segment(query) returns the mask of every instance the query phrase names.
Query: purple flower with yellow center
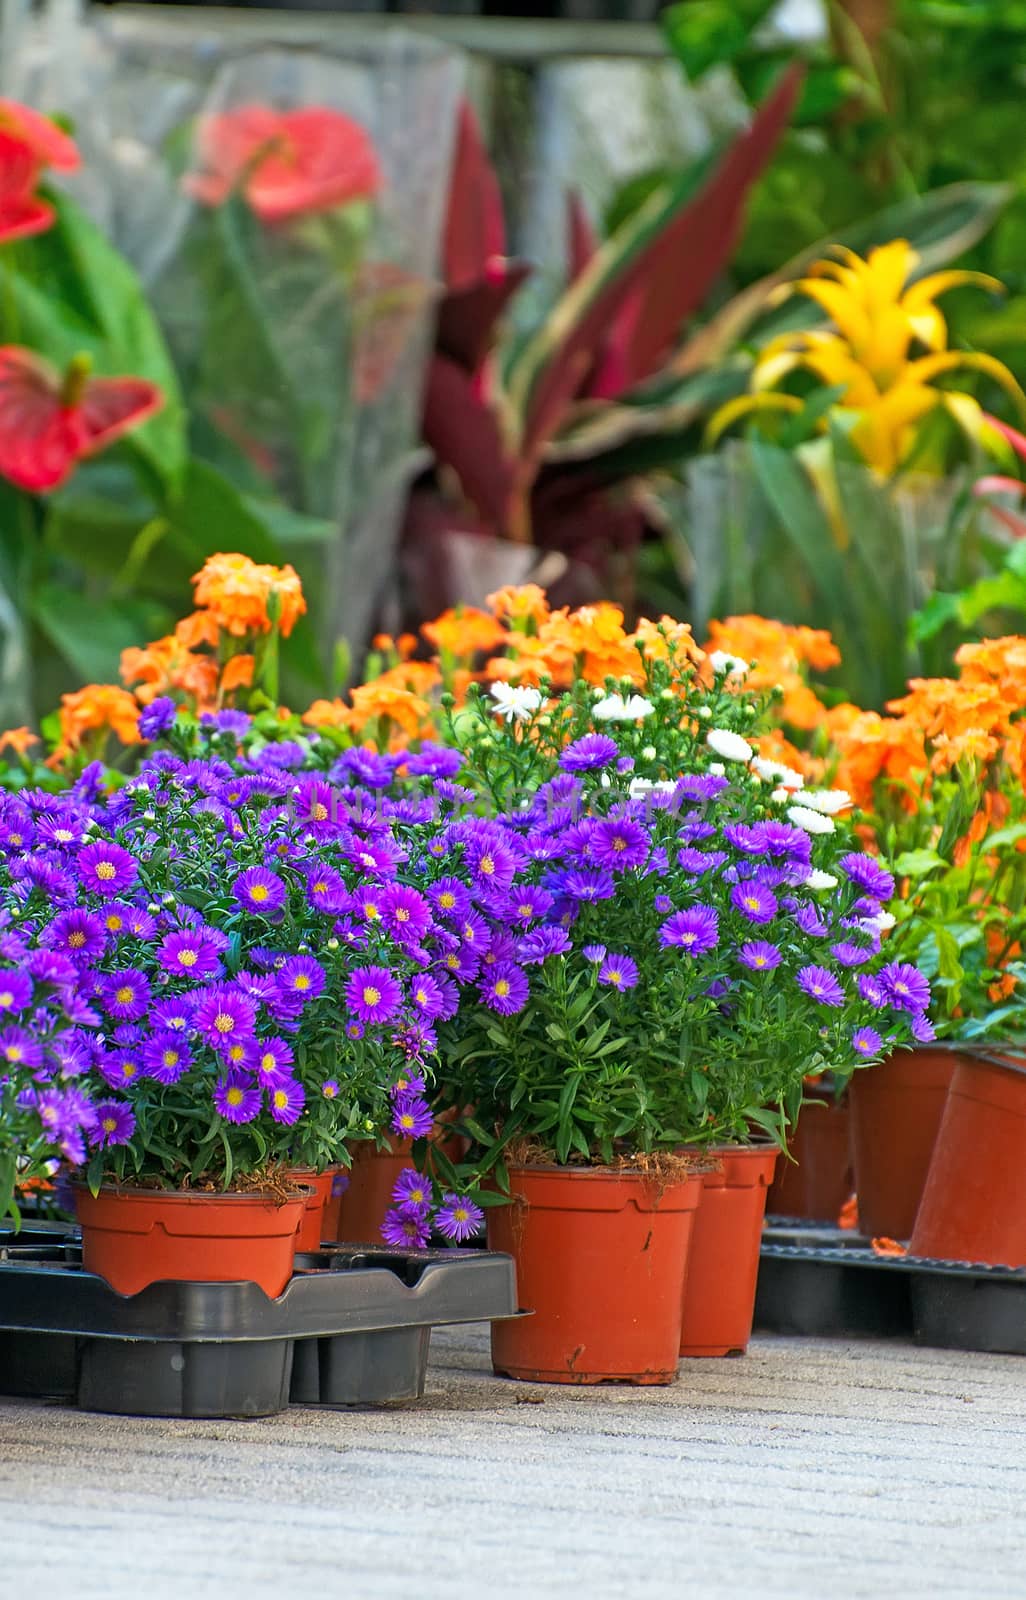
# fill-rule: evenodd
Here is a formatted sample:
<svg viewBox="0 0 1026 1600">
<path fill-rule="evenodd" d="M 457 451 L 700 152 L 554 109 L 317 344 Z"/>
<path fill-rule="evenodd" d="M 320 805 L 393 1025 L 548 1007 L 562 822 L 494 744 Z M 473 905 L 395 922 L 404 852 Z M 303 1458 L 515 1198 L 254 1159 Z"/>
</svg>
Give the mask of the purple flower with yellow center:
<svg viewBox="0 0 1026 1600">
<path fill-rule="evenodd" d="M 433 1197 L 433 1193 L 431 1181 L 409 1166 L 401 1171 L 391 1191 L 391 1198 L 398 1207 L 406 1204 L 422 1208 L 430 1207 Z"/>
<path fill-rule="evenodd" d="M 772 970 L 780 964 L 782 958 L 780 950 L 774 945 L 766 941 L 757 940 L 745 942 L 738 948 L 738 957 L 741 963 L 752 971 Z"/>
<path fill-rule="evenodd" d="M 524 885 L 517 888 L 512 892 L 509 901 L 509 911 L 513 922 L 520 926 L 527 926 L 545 916 L 553 904 L 553 896 L 546 890 L 537 886 Z"/>
<path fill-rule="evenodd" d="M 105 932 L 116 940 L 131 934 L 135 908 L 126 902 L 114 900 L 99 913 Z"/>
<path fill-rule="evenodd" d="M 285 1040 L 276 1035 L 266 1039 L 260 1039 L 252 1042 L 248 1052 L 246 1064 L 262 1087 L 272 1087 L 289 1076 L 294 1060 L 294 1052 Z"/>
<path fill-rule="evenodd" d="M 872 958 L 873 951 L 848 940 L 841 940 L 830 947 L 831 954 L 838 963 L 845 967 L 855 967 L 863 964 Z"/>
<path fill-rule="evenodd" d="M 102 1078 L 113 1088 L 125 1089 L 138 1081 L 146 1073 L 141 1052 L 134 1049 L 107 1050 L 97 1060 L 97 1070 Z"/>
<path fill-rule="evenodd" d="M 833 1007 L 841 1007 L 844 1003 L 844 993 L 836 977 L 827 969 L 814 965 L 807 965 L 799 970 L 796 976 L 796 980 L 800 988 L 813 999 L 820 1003 Z"/>
<path fill-rule="evenodd" d="M 438 984 L 430 974 L 424 973 L 417 975 L 410 983 L 410 999 L 418 1014 L 429 1020 L 439 1016 L 444 1007 L 443 996 Z"/>
<path fill-rule="evenodd" d="M 89 965 L 102 955 L 107 941 L 107 936 L 102 917 L 84 909 L 75 908 L 59 914 L 41 936 L 48 948 L 63 953 L 77 964 Z"/>
<path fill-rule="evenodd" d="M 757 880 L 749 879 L 734 886 L 730 894 L 731 904 L 750 921 L 757 924 L 766 924 L 773 920 L 778 910 L 778 903 L 772 891 Z"/>
<path fill-rule="evenodd" d="M 516 858 L 510 849 L 497 841 L 470 844 L 466 851 L 466 863 L 478 888 L 506 890 L 511 886 L 516 872 Z"/>
<path fill-rule="evenodd" d="M 323 833 L 334 829 L 341 820 L 338 793 L 330 784 L 319 778 L 307 778 L 298 785 L 294 797 L 294 816 L 298 827 Z"/>
<path fill-rule="evenodd" d="M 571 941 L 564 927 L 546 925 L 534 929 L 517 943 L 517 956 L 521 965 L 542 964 L 549 956 L 564 954 L 572 948 Z"/>
<path fill-rule="evenodd" d="M 15 1025 L 10 1025 L 0 1030 L 0 1057 L 11 1065 L 17 1067 L 37 1068 L 42 1062 L 42 1049 L 34 1037 L 22 1027 Z"/>
<path fill-rule="evenodd" d="M 141 1053 L 143 1065 L 147 1076 L 162 1084 L 174 1084 L 188 1071 L 191 1064 L 191 1054 L 188 1044 L 179 1031 L 163 1030 L 154 1034 L 144 1042 Z"/>
<path fill-rule="evenodd" d="M 33 987 L 31 980 L 23 971 L 2 971 L 0 975 L 0 1015 L 15 1015 L 26 1009 L 32 999 Z"/>
<path fill-rule="evenodd" d="M 458 879 L 450 875 L 446 875 L 428 889 L 428 896 L 440 916 L 447 921 L 455 922 L 467 914 L 471 908 L 471 898 L 467 887 Z"/>
<path fill-rule="evenodd" d="M 144 973 L 131 969 L 122 969 L 104 977 L 101 986 L 101 999 L 106 1012 L 120 1021 L 136 1022 L 144 1016 L 149 1005 L 151 990 L 149 981 Z"/>
<path fill-rule="evenodd" d="M 135 1132 L 136 1120 L 132 1108 L 123 1102 L 101 1101 L 94 1106 L 95 1119 L 90 1132 L 90 1143 L 95 1147 L 106 1148 L 128 1144 Z"/>
<path fill-rule="evenodd" d="M 415 1139 L 429 1135 L 434 1127 L 433 1114 L 429 1105 L 420 1095 L 408 1092 L 401 1092 L 394 1097 L 392 1108 L 391 1128 L 397 1136 L 407 1139 Z"/>
<path fill-rule="evenodd" d="M 811 838 L 803 830 L 775 820 L 766 820 L 759 825 L 767 853 L 774 857 L 790 860 L 808 860 L 811 855 Z"/>
<path fill-rule="evenodd" d="M 427 1248 L 430 1238 L 430 1223 L 427 1215 L 422 1208 L 404 1203 L 388 1211 L 382 1224 L 381 1233 L 383 1240 L 392 1247 L 416 1250 Z"/>
<path fill-rule="evenodd" d="M 929 982 L 916 967 L 908 963 L 894 962 L 882 968 L 877 976 L 884 998 L 893 1008 L 913 1013 L 925 1011 L 931 998 Z"/>
<path fill-rule="evenodd" d="M 353 896 L 353 908 L 359 917 L 367 922 L 376 923 L 381 920 L 382 916 L 384 889 L 365 885 L 356 890 Z"/>
<path fill-rule="evenodd" d="M 625 990 L 635 987 L 638 981 L 638 968 L 631 958 L 622 954 L 610 954 L 604 960 L 599 970 L 598 979 L 599 983 L 619 990 Z"/>
<path fill-rule="evenodd" d="M 322 1095 L 325 1099 L 332 1100 L 336 1099 L 339 1093 L 339 1084 L 336 1079 L 330 1078 L 323 1082 L 321 1089 Z"/>
<path fill-rule="evenodd" d="M 481 966 L 481 954 L 464 944 L 457 948 L 448 950 L 441 958 L 441 969 L 458 982 L 467 982 L 476 976 Z"/>
<path fill-rule="evenodd" d="M 394 1096 L 400 1093 L 424 1094 L 426 1087 L 426 1080 L 423 1072 L 412 1070 L 407 1066 L 396 1078 L 389 1092 Z"/>
<path fill-rule="evenodd" d="M 272 1119 L 281 1125 L 292 1126 L 299 1119 L 306 1101 L 305 1089 L 297 1080 L 289 1078 L 274 1085 L 267 1090 L 268 1106 Z"/>
<path fill-rule="evenodd" d="M 355 968 L 346 982 L 345 996 L 347 1006 L 362 1023 L 378 1024 L 390 1021 L 398 1012 L 402 1003 L 402 989 L 388 967 L 377 965 Z"/>
<path fill-rule="evenodd" d="M 585 903 L 592 903 L 611 898 L 615 895 L 615 883 L 611 873 L 601 868 L 583 868 L 564 872 L 560 878 L 560 887 L 563 893 L 571 899 Z"/>
<path fill-rule="evenodd" d="M 717 946 L 719 932 L 717 911 L 712 907 L 700 904 L 676 913 L 665 921 L 660 928 L 659 941 L 663 947 L 679 947 L 692 957 L 707 953 Z"/>
<path fill-rule="evenodd" d="M 446 1239 L 461 1242 L 477 1234 L 484 1220 L 484 1214 L 481 1208 L 468 1198 L 446 1193 L 435 1217 L 435 1225 Z"/>
<path fill-rule="evenodd" d="M 859 852 L 853 852 L 843 856 L 839 863 L 841 869 L 861 893 L 873 896 L 879 900 L 886 901 L 893 897 L 895 886 L 892 874 L 883 869 L 873 857 Z"/>
<path fill-rule="evenodd" d="M 173 726 L 177 711 L 176 701 L 167 696 L 158 696 L 139 715 L 137 726 L 142 739 L 151 740 L 159 737 Z"/>
<path fill-rule="evenodd" d="M 650 847 L 650 839 L 644 828 L 630 818 L 606 818 L 598 823 L 593 832 L 591 843 L 591 856 L 597 866 L 620 872 L 642 867 L 648 859 Z"/>
<path fill-rule="evenodd" d="M 559 756 L 559 765 L 563 771 L 572 773 L 594 770 L 607 766 L 620 754 L 615 740 L 604 734 L 588 734 L 567 745 Z"/>
<path fill-rule="evenodd" d="M 873 1027 L 865 1026 L 856 1029 L 852 1035 L 852 1047 L 858 1056 L 868 1059 L 877 1055 L 883 1050 L 883 1041 L 881 1035 Z"/>
<path fill-rule="evenodd" d="M 186 928 L 171 933 L 166 936 L 157 950 L 157 961 L 165 971 L 195 980 L 207 980 L 220 977 L 222 969 L 217 947 L 204 929 Z"/>
<path fill-rule="evenodd" d="M 324 970 L 314 958 L 303 955 L 296 955 L 286 960 L 277 975 L 280 992 L 295 1003 L 304 1005 L 318 998 L 323 991 L 326 980 Z"/>
<path fill-rule="evenodd" d="M 256 1087 L 248 1074 L 233 1068 L 218 1079 L 213 1091 L 213 1101 L 216 1109 L 225 1120 L 234 1124 L 243 1124 L 255 1120 L 261 1109 L 261 1090 Z"/>
<path fill-rule="evenodd" d="M 670 913 L 673 909 L 673 903 L 670 896 L 663 894 L 658 894 L 654 897 L 653 906 L 657 914 L 664 916 Z"/>
<path fill-rule="evenodd" d="M 80 880 L 84 887 L 105 897 L 113 897 L 121 894 L 134 883 L 138 875 L 138 864 L 126 849 L 113 842 L 95 841 L 84 847 L 78 854 L 77 865 Z"/>
<path fill-rule="evenodd" d="M 352 1018 L 344 1024 L 343 1030 L 347 1038 L 357 1041 L 363 1038 L 365 1033 L 364 1024 L 357 1019 Z"/>
<path fill-rule="evenodd" d="M 479 992 L 485 1004 L 499 1015 L 510 1016 L 522 1010 L 529 997 L 529 985 L 526 975 L 520 967 L 510 963 L 502 963 L 489 971 L 485 980 L 479 984 Z"/>
<path fill-rule="evenodd" d="M 351 897 L 343 879 L 339 873 L 329 867 L 322 865 L 316 865 L 307 872 L 307 896 L 310 903 L 316 910 L 336 915 L 348 910 L 351 904 Z"/>
<path fill-rule="evenodd" d="M 275 873 L 256 865 L 236 877 L 232 885 L 232 891 L 237 902 L 246 909 L 259 914 L 273 916 L 284 905 L 287 893 L 284 883 Z"/>
<path fill-rule="evenodd" d="M 491 931 L 485 918 L 478 911 L 470 910 L 455 927 L 462 943 L 482 955 L 487 951 L 491 938 Z"/>
<path fill-rule="evenodd" d="M 227 985 L 217 984 L 202 990 L 195 1012 L 194 1024 L 208 1045 L 223 1054 L 230 1044 L 239 1040 L 250 1041 L 255 1031 L 256 1011 L 253 1003 L 236 989 Z"/>
<path fill-rule="evenodd" d="M 190 1030 L 196 1005 L 196 998 L 192 993 L 180 996 L 170 997 L 156 1001 L 151 1010 L 150 1020 L 155 1030 L 185 1033 Z"/>
</svg>

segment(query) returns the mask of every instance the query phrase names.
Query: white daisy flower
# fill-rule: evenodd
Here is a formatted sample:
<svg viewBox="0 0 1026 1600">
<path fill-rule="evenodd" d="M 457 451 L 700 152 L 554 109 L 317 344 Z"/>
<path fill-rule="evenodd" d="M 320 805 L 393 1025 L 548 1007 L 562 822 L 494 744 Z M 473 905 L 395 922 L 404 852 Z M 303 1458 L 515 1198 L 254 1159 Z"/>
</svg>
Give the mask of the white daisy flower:
<svg viewBox="0 0 1026 1600">
<path fill-rule="evenodd" d="M 599 700 L 592 708 L 592 716 L 598 722 L 620 722 L 641 720 L 654 712 L 654 705 L 643 696 L 635 694 L 626 699 L 618 693 L 612 693 Z"/>
<path fill-rule="evenodd" d="M 753 760 L 752 765 L 762 778 L 777 780 L 780 786 L 791 789 L 803 789 L 804 781 L 803 775 L 781 763 L 756 755 Z"/>
<path fill-rule="evenodd" d="M 715 675 L 723 675 L 728 681 L 732 679 L 743 679 L 751 670 L 750 663 L 741 658 L 728 652 L 716 650 L 707 657 Z"/>
<path fill-rule="evenodd" d="M 541 692 L 536 688 L 528 686 L 513 686 L 500 680 L 492 683 L 489 691 L 495 704 L 495 709 L 507 722 L 525 720 L 538 710 L 544 700 Z"/>
<path fill-rule="evenodd" d="M 821 791 L 813 791 L 805 790 L 802 795 L 802 805 L 806 807 L 829 816 L 835 815 L 851 807 L 853 801 L 849 793 L 840 789 Z"/>
<path fill-rule="evenodd" d="M 829 873 L 816 869 L 812 869 L 804 881 L 804 886 L 812 891 L 832 889 L 837 886 L 838 879 Z"/>
<path fill-rule="evenodd" d="M 803 805 L 791 805 L 786 812 L 787 816 L 794 825 L 811 834 L 829 834 L 835 832 L 835 825 L 831 818 Z"/>
<path fill-rule="evenodd" d="M 713 752 L 727 761 L 750 763 L 754 753 L 752 746 L 741 736 L 729 730 L 713 728 L 706 734 L 706 743 Z"/>
</svg>

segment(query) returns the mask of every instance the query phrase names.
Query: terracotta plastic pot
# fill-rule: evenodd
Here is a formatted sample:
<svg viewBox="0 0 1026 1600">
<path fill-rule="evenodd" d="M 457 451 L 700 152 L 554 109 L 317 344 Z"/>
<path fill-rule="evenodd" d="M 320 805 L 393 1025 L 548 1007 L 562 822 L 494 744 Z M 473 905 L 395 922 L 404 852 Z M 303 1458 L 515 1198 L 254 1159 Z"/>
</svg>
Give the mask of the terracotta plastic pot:
<svg viewBox="0 0 1026 1600">
<path fill-rule="evenodd" d="M 766 1197 L 780 1151 L 775 1146 L 724 1146 L 706 1152 L 719 1161 L 719 1169 L 703 1175 L 703 1194 L 694 1229 L 683 1297 L 680 1355 L 692 1357 L 720 1357 L 744 1352 L 751 1334 Z"/>
<path fill-rule="evenodd" d="M 329 1236 L 324 1232 L 325 1210 L 331 1198 L 335 1169 L 329 1169 L 319 1173 L 312 1168 L 294 1168 L 288 1173 L 289 1179 L 311 1190 L 306 1200 L 297 1236 L 296 1249 L 301 1252 L 318 1251 L 323 1239 Z"/>
<path fill-rule="evenodd" d="M 492 1362 L 496 1373 L 528 1381 L 576 1384 L 619 1382 L 648 1385 L 670 1383 L 676 1375 L 682 1292 L 695 1211 L 702 1196 L 701 1178 L 688 1177 L 665 1186 L 638 1173 L 534 1166 L 509 1168 L 514 1203 L 487 1211 L 489 1247 L 514 1255 L 521 1306 L 535 1315 L 492 1326 Z"/>
<path fill-rule="evenodd" d="M 838 1101 L 832 1095 L 812 1093 L 804 1100 L 789 1142 L 790 1159 L 780 1158 L 767 1196 L 767 1211 L 774 1215 L 833 1223 L 855 1187 L 850 1145 L 850 1109 L 847 1096 Z"/>
<path fill-rule="evenodd" d="M 982 1052 L 957 1056 L 947 1101 L 910 1244 L 913 1255 L 1026 1268 L 1026 1059 Z"/>
<path fill-rule="evenodd" d="M 254 1281 L 272 1298 L 282 1293 L 292 1274 L 297 1235 L 306 1202 L 305 1194 L 282 1204 L 260 1195 L 103 1188 L 95 1197 L 85 1187 L 75 1186 L 76 1213 L 82 1229 L 83 1269 L 100 1275 L 120 1294 L 131 1295 L 160 1280 Z"/>
<path fill-rule="evenodd" d="M 882 1236 L 908 1241 L 913 1230 L 957 1055 L 944 1046 L 929 1046 L 895 1054 L 879 1065 L 854 1072 L 849 1088 L 852 1123 L 852 1144 L 861 1233 L 871 1237 Z"/>
<path fill-rule="evenodd" d="M 340 1197 L 336 1238 L 341 1242 L 382 1244 L 381 1228 L 387 1212 L 393 1205 L 392 1190 L 401 1172 L 414 1166 L 412 1159 L 412 1142 L 395 1140 L 392 1150 L 377 1150 L 370 1141 L 357 1143 L 351 1146 L 352 1163 L 348 1175 L 349 1180 Z"/>
</svg>

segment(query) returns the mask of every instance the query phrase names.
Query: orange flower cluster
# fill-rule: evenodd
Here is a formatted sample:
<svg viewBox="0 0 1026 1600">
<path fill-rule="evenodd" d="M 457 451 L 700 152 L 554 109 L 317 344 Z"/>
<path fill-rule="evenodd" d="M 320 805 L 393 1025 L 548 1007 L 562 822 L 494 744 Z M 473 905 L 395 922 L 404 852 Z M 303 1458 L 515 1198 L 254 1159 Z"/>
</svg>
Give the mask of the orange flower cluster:
<svg viewBox="0 0 1026 1600">
<path fill-rule="evenodd" d="M 63 696 L 59 713 L 60 733 L 59 742 L 46 763 L 56 768 L 82 748 L 92 734 L 100 736 L 94 741 L 99 751 L 107 735 L 113 732 L 124 745 L 139 743 L 137 724 L 139 708 L 134 696 L 119 687 L 110 685 L 91 685 Z"/>
<path fill-rule="evenodd" d="M 752 665 L 745 686 L 754 690 L 781 689 L 783 696 L 779 713 L 783 722 L 796 729 L 811 731 L 821 726 L 825 715 L 825 708 L 808 684 L 807 669 L 822 673 L 840 664 L 840 654 L 828 631 L 790 625 L 755 615 L 738 615 L 710 622 L 707 649 L 735 655 Z"/>
<path fill-rule="evenodd" d="M 220 629 L 237 638 L 253 633 L 268 633 L 272 622 L 271 611 L 277 606 L 279 628 L 283 638 L 288 638 L 295 624 L 307 609 L 299 576 L 290 564 L 280 567 L 258 564 L 243 555 L 219 553 L 210 557 L 193 580 L 196 606 L 205 610 Z"/>
</svg>

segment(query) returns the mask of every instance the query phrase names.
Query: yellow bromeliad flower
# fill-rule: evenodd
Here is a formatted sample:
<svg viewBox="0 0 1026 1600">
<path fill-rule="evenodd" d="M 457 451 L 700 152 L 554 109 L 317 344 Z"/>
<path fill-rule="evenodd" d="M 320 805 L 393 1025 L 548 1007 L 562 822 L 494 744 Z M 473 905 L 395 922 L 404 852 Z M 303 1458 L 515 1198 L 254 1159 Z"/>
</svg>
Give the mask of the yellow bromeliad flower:
<svg viewBox="0 0 1026 1600">
<path fill-rule="evenodd" d="M 834 248 L 839 259 L 819 261 L 807 276 L 784 288 L 783 295 L 802 294 L 815 301 L 834 326 L 784 334 L 767 343 L 754 366 L 750 393 L 722 405 L 710 421 L 706 440 L 712 443 L 740 417 L 763 411 L 801 412 L 806 402 L 775 387 L 790 374 L 802 368 L 841 394 L 817 425 L 824 432 L 831 419 L 841 422 L 869 467 L 884 477 L 903 465 L 916 443 L 918 426 L 936 407 L 944 407 L 967 434 L 989 447 L 1001 449 L 975 398 L 967 392 L 936 387 L 936 379 L 958 368 L 983 372 L 999 383 L 1026 415 L 1026 397 L 1009 370 L 992 355 L 948 349 L 948 329 L 935 298 L 954 287 L 970 283 L 1001 293 L 1002 283 L 979 272 L 946 269 L 909 284 L 920 259 L 906 240 L 897 240 L 871 251 L 866 260 L 841 245 Z"/>
</svg>

